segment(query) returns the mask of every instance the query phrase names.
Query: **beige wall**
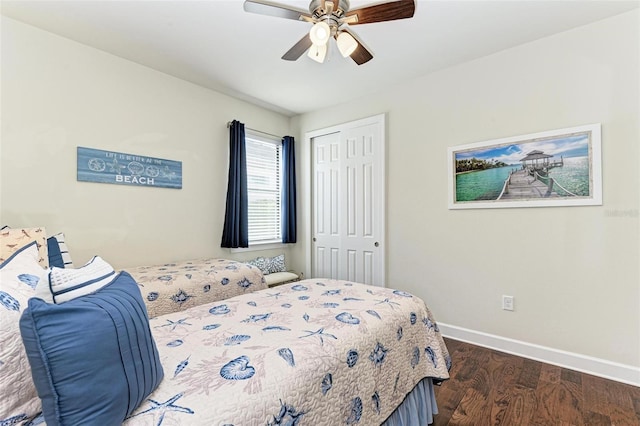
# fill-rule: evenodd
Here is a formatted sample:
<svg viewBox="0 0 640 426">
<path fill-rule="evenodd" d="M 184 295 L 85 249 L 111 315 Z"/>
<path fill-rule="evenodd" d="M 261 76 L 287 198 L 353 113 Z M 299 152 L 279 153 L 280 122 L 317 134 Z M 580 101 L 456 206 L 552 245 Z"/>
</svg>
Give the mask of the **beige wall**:
<svg viewBox="0 0 640 426">
<path fill-rule="evenodd" d="M 442 323 L 637 367 L 640 363 L 639 168 L 640 155 L 639 14 L 635 11 L 544 39 L 395 86 L 350 103 L 296 117 L 292 123 L 299 137 L 312 130 L 381 113 L 387 112 L 387 221 L 388 285 L 412 292 L 425 299 Z M 602 123 L 603 206 L 467 210 L 447 210 L 447 147 L 593 123 Z M 515 313 L 500 310 L 502 294 L 515 296 Z M 309 167 L 300 159 L 300 178 L 308 184 Z M 309 157 L 308 146 L 298 146 L 299 158 Z M 296 250 L 296 263 L 304 264 L 304 252 Z M 298 245 L 308 245 L 308 234 Z M 306 205 L 300 216 L 310 215 Z M 308 196 L 308 190 L 300 195 L 301 200 Z"/>
<path fill-rule="evenodd" d="M 227 121 L 238 119 L 249 127 L 275 134 L 288 135 L 290 121 L 287 117 L 166 75 L 131 62 L 3 17 L 2 22 L 2 125 L 0 152 L 0 223 L 12 226 L 45 226 L 49 234 L 64 231 L 74 261 L 81 264 L 97 253 L 117 267 L 212 256 L 244 259 L 255 256 L 259 253 L 233 253 L 220 248 L 226 192 L 228 153 Z M 181 190 L 76 182 L 76 146 L 103 149 L 182 161 L 184 186 Z"/>
</svg>

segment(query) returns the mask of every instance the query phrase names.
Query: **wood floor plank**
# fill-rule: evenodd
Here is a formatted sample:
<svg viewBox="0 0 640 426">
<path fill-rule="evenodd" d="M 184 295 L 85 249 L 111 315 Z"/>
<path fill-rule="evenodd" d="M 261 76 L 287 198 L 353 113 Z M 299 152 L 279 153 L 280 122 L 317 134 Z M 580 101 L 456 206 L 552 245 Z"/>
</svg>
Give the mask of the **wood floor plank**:
<svg viewBox="0 0 640 426">
<path fill-rule="evenodd" d="M 499 392 L 503 392 L 506 389 L 512 387 L 522 372 L 523 366 L 523 359 L 512 355 L 493 351 L 486 365 L 490 372 L 492 387 Z"/>
<path fill-rule="evenodd" d="M 464 393 L 457 388 L 450 386 L 446 386 L 444 389 L 436 388 L 435 392 L 437 396 L 437 404 L 439 413 L 434 418 L 433 426 L 444 426 L 448 424 L 454 412 L 459 405 Z M 449 385 L 454 384 L 451 381 Z"/>
<path fill-rule="evenodd" d="M 584 422 L 585 426 L 611 426 L 611 421 L 609 417 L 601 414 L 590 411 L 587 411 L 584 416 Z"/>
<path fill-rule="evenodd" d="M 486 365 L 489 379 L 488 383 L 490 387 L 488 394 L 489 401 L 493 401 L 490 413 L 490 424 L 495 425 L 507 425 L 520 424 L 522 413 L 519 409 L 514 410 L 512 404 L 516 405 L 522 400 L 521 395 L 513 391 L 516 381 L 522 372 L 523 359 L 515 356 L 493 351 Z"/>
<path fill-rule="evenodd" d="M 571 370 L 562 367 L 561 372 L 561 380 L 572 382 L 576 384 L 580 385 L 582 384 L 581 373 Z"/>
<path fill-rule="evenodd" d="M 508 401 L 504 417 L 499 424 L 502 425 L 516 426 L 523 425 L 530 425 L 533 417 L 534 411 L 537 405 L 537 396 L 535 390 L 520 386 L 513 386 L 504 396 Z"/>
<path fill-rule="evenodd" d="M 552 383 L 558 383 L 561 379 L 561 372 L 562 368 L 560 367 L 548 364 L 543 364 L 541 370 L 540 376 L 540 380 Z"/>
<path fill-rule="evenodd" d="M 480 348 L 478 347 L 474 348 L 469 345 L 472 348 L 465 348 L 462 350 L 459 349 L 456 353 L 463 361 L 459 370 L 455 374 L 455 379 L 460 382 L 468 382 L 473 379 L 480 365 L 481 365 L 487 361 L 490 355 L 490 351 L 484 348 Z"/>
<path fill-rule="evenodd" d="M 591 411 L 601 414 L 609 418 L 612 425 L 627 424 L 640 424 L 637 408 L 637 404 L 634 404 L 634 388 L 628 385 L 620 384 L 601 378 L 589 375 L 583 375 L 583 389 L 586 407 Z"/>
<path fill-rule="evenodd" d="M 556 415 L 562 422 L 566 422 L 567 424 L 578 425 L 583 423 L 584 419 L 583 412 L 584 400 L 581 385 L 569 380 L 562 380 L 556 389 L 555 396 L 557 399 L 556 404 L 557 410 Z"/>
<path fill-rule="evenodd" d="M 464 425 L 475 426 L 481 424 L 490 424 L 490 405 L 487 400 L 486 396 L 479 391 L 473 388 L 468 388 L 466 391 L 457 408 L 453 413 L 449 424 L 455 425 L 466 426 Z"/>
<path fill-rule="evenodd" d="M 533 411 L 531 423 L 534 425 L 552 425 L 556 424 L 557 417 L 556 414 L 558 410 L 557 404 L 558 402 L 555 396 L 558 386 L 559 385 L 547 382 L 540 382 L 538 387 L 535 389 L 536 395 L 536 406 Z"/>
<path fill-rule="evenodd" d="M 640 395 L 632 395 L 632 398 L 634 410 L 639 420 L 640 418 Z"/>
<path fill-rule="evenodd" d="M 535 389 L 538 385 L 540 378 L 542 363 L 528 359 L 524 359 L 521 373 L 517 380 L 518 385 L 530 388 Z"/>
<path fill-rule="evenodd" d="M 611 420 L 612 425 L 640 425 L 640 420 L 637 416 L 633 411 L 626 408 L 615 405 L 612 405 L 608 415 Z"/>
<path fill-rule="evenodd" d="M 445 339 L 452 357 L 451 379 L 436 388 L 436 398 L 440 412 L 435 417 L 435 426 L 455 425 L 534 426 L 640 426 L 640 388 L 612 381 L 563 368 L 495 351 L 450 339 Z"/>
</svg>

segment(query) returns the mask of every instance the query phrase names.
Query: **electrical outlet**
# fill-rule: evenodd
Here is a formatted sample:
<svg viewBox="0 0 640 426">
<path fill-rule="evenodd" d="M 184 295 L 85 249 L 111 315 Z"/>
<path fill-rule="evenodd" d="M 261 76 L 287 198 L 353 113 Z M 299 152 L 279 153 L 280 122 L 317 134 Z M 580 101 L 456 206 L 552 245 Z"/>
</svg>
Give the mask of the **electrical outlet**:
<svg viewBox="0 0 640 426">
<path fill-rule="evenodd" d="M 502 308 L 503 310 L 514 311 L 514 298 L 513 296 L 503 295 L 502 298 Z"/>
</svg>

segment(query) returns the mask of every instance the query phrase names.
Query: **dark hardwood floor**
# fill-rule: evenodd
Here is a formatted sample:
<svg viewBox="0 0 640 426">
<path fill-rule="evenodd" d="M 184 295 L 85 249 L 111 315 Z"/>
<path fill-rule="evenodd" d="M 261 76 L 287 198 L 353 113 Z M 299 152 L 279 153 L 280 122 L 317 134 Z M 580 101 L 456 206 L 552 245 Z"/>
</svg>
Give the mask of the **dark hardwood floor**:
<svg viewBox="0 0 640 426">
<path fill-rule="evenodd" d="M 436 387 L 436 397 L 439 413 L 435 418 L 434 425 L 469 425 L 478 426 L 499 425 L 514 426 L 518 425 L 563 426 L 573 425 L 622 426 L 640 425 L 640 388 L 551 365 L 449 339 L 445 340 L 452 357 L 451 379 Z"/>
</svg>

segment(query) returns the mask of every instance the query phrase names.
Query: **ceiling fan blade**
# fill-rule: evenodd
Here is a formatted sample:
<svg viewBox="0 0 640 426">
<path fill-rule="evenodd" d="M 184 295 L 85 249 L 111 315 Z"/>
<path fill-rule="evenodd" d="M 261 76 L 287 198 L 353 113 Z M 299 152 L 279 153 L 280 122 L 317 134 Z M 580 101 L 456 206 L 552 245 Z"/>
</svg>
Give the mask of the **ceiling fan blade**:
<svg viewBox="0 0 640 426">
<path fill-rule="evenodd" d="M 351 35 L 356 41 L 358 45 L 354 52 L 349 56 L 358 64 L 356 65 L 361 65 L 369 61 L 373 58 L 373 54 L 365 47 L 363 43 L 355 33 L 347 28 L 343 28 L 343 30 Z"/>
<path fill-rule="evenodd" d="M 369 6 L 365 6 L 361 8 L 350 10 L 344 19 L 351 25 L 364 24 L 403 19 L 409 18 L 413 17 L 415 10 L 415 0 L 396 0 L 390 2 Z"/>
<path fill-rule="evenodd" d="M 294 20 L 306 20 L 311 19 L 311 15 L 307 11 L 276 3 L 260 0 L 245 0 L 244 5 L 244 10 L 248 12 Z"/>
<path fill-rule="evenodd" d="M 295 61 L 307 51 L 313 44 L 310 37 L 308 32 L 304 37 L 297 42 L 293 47 L 282 56 L 282 59 L 291 61 Z"/>
</svg>

